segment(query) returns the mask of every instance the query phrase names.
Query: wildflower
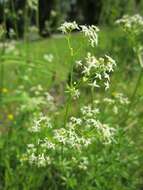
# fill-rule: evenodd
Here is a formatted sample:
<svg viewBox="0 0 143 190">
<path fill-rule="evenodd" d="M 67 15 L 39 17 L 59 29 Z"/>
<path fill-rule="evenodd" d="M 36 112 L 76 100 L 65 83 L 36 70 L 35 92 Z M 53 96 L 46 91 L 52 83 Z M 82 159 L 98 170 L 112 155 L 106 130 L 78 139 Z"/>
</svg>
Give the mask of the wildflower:
<svg viewBox="0 0 143 190">
<path fill-rule="evenodd" d="M 14 115 L 12 114 L 8 114 L 7 117 L 9 120 L 14 120 Z"/>
<path fill-rule="evenodd" d="M 81 125 L 82 121 L 81 118 L 71 117 L 70 119 L 72 123 L 72 124 L 77 125 Z"/>
<path fill-rule="evenodd" d="M 95 88 L 97 87 L 98 89 L 100 86 L 100 80 L 102 83 L 102 80 L 106 91 L 109 87 L 110 75 L 110 73 L 114 71 L 114 67 L 116 66 L 116 62 L 110 56 L 106 55 L 103 57 L 101 57 L 98 59 L 90 53 L 88 53 L 83 66 L 83 70 L 82 73 L 84 74 L 83 78 L 87 78 L 87 82 L 89 78 L 89 85 Z"/>
<path fill-rule="evenodd" d="M 120 19 L 117 20 L 116 23 L 117 24 L 121 26 L 125 32 L 129 33 L 130 35 L 130 33 L 134 35 L 137 35 L 142 33 L 143 29 L 143 17 L 142 17 L 138 14 L 136 14 L 132 16 L 126 15 L 125 15 Z"/>
<path fill-rule="evenodd" d="M 114 100 L 110 98 L 104 98 L 103 101 L 109 104 L 110 105 L 111 105 L 115 103 L 115 100 Z"/>
<path fill-rule="evenodd" d="M 126 15 L 125 15 L 120 19 L 119 19 L 115 22 L 118 24 L 122 24 L 126 25 L 127 23 L 127 26 L 131 26 L 137 24 L 143 26 L 143 17 L 138 14 L 136 14 L 132 16 Z"/>
<path fill-rule="evenodd" d="M 99 113 L 99 109 L 98 108 L 92 109 L 93 108 L 89 105 L 87 106 L 85 106 L 81 108 L 81 112 L 84 116 L 89 117 L 91 117 L 97 115 Z"/>
<path fill-rule="evenodd" d="M 117 93 L 113 95 L 115 96 L 115 97 L 119 102 L 119 103 L 124 105 L 124 104 L 128 105 L 130 103 L 128 99 L 128 97 L 126 97 L 121 93 Z"/>
<path fill-rule="evenodd" d="M 92 86 L 94 88 L 99 88 L 101 86 L 98 85 L 96 80 L 93 81 L 93 82 L 88 85 Z"/>
<path fill-rule="evenodd" d="M 75 30 L 79 30 L 79 28 L 78 24 L 74 21 L 75 22 L 67 22 L 63 23 L 59 29 L 61 31 L 66 34 L 71 32 Z"/>
<path fill-rule="evenodd" d="M 32 164 L 36 163 L 37 158 L 33 152 L 29 157 L 29 160 L 28 160 L 31 165 L 34 165 Z"/>
<path fill-rule="evenodd" d="M 88 37 L 90 43 L 92 47 L 93 47 L 97 46 L 98 42 L 98 34 L 97 34 L 99 31 L 98 27 L 94 26 L 95 25 L 89 26 L 82 25 L 80 26 L 81 28 L 82 34 L 83 32 L 85 36 Z"/>
<path fill-rule="evenodd" d="M 35 133 L 40 132 L 40 125 L 39 121 L 35 121 L 35 125 L 30 128 L 29 129 L 30 132 L 34 132 Z"/>
<path fill-rule="evenodd" d="M 100 129 L 102 133 L 104 142 L 105 144 L 109 144 L 113 141 L 113 137 L 115 132 L 115 129 L 110 127 L 106 124 L 103 124 L 101 128 Z"/>
<path fill-rule="evenodd" d="M 40 167 L 46 167 L 46 166 L 51 164 L 51 158 L 48 156 L 43 155 L 45 154 L 40 154 L 42 155 L 38 155 L 37 160 L 37 166 Z"/>
<path fill-rule="evenodd" d="M 52 62 L 54 58 L 53 54 L 45 54 L 44 57 L 45 60 L 49 62 Z"/>
<path fill-rule="evenodd" d="M 2 88 L 2 93 L 8 93 L 8 89 L 6 88 Z"/>
<path fill-rule="evenodd" d="M 42 148 L 51 149 L 55 150 L 55 144 L 48 140 L 48 138 L 46 138 L 42 140 L 38 140 L 38 146 L 39 144 Z"/>
<path fill-rule="evenodd" d="M 78 98 L 79 98 L 80 94 L 79 90 L 74 86 L 67 86 L 66 94 L 67 93 L 69 93 L 71 97 L 75 100 Z"/>
<path fill-rule="evenodd" d="M 52 128 L 51 119 L 48 117 L 41 115 L 40 114 L 39 119 L 35 119 L 34 118 L 32 127 L 29 128 L 29 131 L 35 133 L 37 133 L 41 131 L 41 124 L 44 124 L 44 127 L 47 128 Z"/>
<path fill-rule="evenodd" d="M 28 144 L 27 147 L 30 148 L 34 148 L 34 144 Z"/>
<path fill-rule="evenodd" d="M 52 96 L 51 95 L 51 94 L 47 92 L 45 93 L 47 101 L 49 102 L 53 102 L 54 101 L 54 97 Z"/>
<path fill-rule="evenodd" d="M 82 170 L 87 170 L 87 168 L 89 164 L 88 158 L 86 157 L 82 157 L 78 165 L 78 167 Z"/>
<path fill-rule="evenodd" d="M 82 62 L 83 61 L 80 60 L 76 61 L 76 65 L 77 67 L 81 67 L 82 66 Z"/>
<path fill-rule="evenodd" d="M 104 84 L 105 86 L 105 90 L 109 89 L 109 82 L 107 80 Z"/>
<path fill-rule="evenodd" d="M 63 128 L 59 129 L 54 130 L 54 138 L 59 142 L 63 144 L 67 143 L 66 142 L 66 130 Z"/>
</svg>

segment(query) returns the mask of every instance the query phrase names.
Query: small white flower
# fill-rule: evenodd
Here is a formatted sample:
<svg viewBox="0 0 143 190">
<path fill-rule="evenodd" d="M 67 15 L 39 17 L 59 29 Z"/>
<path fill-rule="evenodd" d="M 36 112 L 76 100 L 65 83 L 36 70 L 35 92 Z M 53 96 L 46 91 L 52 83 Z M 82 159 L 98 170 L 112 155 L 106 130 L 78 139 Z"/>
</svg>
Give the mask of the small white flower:
<svg viewBox="0 0 143 190">
<path fill-rule="evenodd" d="M 93 47 L 97 46 L 98 42 L 98 34 L 99 30 L 98 27 L 94 26 L 95 25 L 89 26 L 82 25 L 80 26 L 81 28 L 82 34 L 83 32 L 85 36 L 88 37 L 90 43 L 92 47 Z"/>
<path fill-rule="evenodd" d="M 108 90 L 109 88 L 109 82 L 107 80 L 104 84 L 105 86 L 105 90 Z"/>
<path fill-rule="evenodd" d="M 115 100 L 114 100 L 110 98 L 104 98 L 103 101 L 109 104 L 110 104 L 110 105 L 115 103 Z"/>
<path fill-rule="evenodd" d="M 76 63 L 77 67 L 81 67 L 82 65 L 82 61 L 80 60 L 78 61 L 76 61 Z"/>
<path fill-rule="evenodd" d="M 53 54 L 45 54 L 44 57 L 45 60 L 49 62 L 52 62 L 54 58 Z"/>
<path fill-rule="evenodd" d="M 123 29 L 125 31 L 130 35 L 133 34 L 131 35 L 135 35 L 142 34 L 143 28 L 143 17 L 138 14 L 136 14 L 132 16 L 126 15 L 124 15 L 120 20 L 119 18 L 116 22 L 116 24 L 119 24 Z"/>
<path fill-rule="evenodd" d="M 79 99 L 80 93 L 80 91 L 74 86 L 67 86 L 67 88 L 66 93 L 70 94 L 73 99 L 76 100 L 78 97 Z"/>
<path fill-rule="evenodd" d="M 94 88 L 99 88 L 101 86 L 98 85 L 96 80 L 94 80 L 93 83 L 88 84 Z"/>
<path fill-rule="evenodd" d="M 81 118 L 71 117 L 70 119 L 73 124 L 76 125 L 81 125 L 82 121 Z"/>
<path fill-rule="evenodd" d="M 78 163 L 78 167 L 82 170 L 87 170 L 88 168 L 89 162 L 87 157 L 82 157 L 79 164 Z"/>
<path fill-rule="evenodd" d="M 59 29 L 61 31 L 66 34 L 67 33 L 69 33 L 73 31 L 74 30 L 79 30 L 79 28 L 78 24 L 74 21 L 75 22 L 67 22 L 63 23 Z"/>
</svg>

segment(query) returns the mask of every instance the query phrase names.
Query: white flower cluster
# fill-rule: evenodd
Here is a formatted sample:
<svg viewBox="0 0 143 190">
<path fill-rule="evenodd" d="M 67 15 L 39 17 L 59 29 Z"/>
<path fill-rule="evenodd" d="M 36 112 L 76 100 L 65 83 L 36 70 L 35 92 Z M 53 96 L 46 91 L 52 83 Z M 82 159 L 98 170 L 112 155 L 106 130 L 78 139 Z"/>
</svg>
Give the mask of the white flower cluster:
<svg viewBox="0 0 143 190">
<path fill-rule="evenodd" d="M 93 47 L 97 46 L 98 42 L 98 34 L 97 33 L 99 32 L 99 28 L 94 25 L 90 26 L 81 25 L 80 28 L 81 26 L 81 30 L 83 34 L 87 37 L 88 37 L 90 43 L 92 47 Z"/>
<path fill-rule="evenodd" d="M 51 119 L 48 117 L 44 116 L 40 116 L 40 118 L 38 120 L 36 119 L 33 120 L 33 124 L 32 127 L 29 128 L 29 131 L 32 132 L 37 133 L 41 131 L 41 126 L 48 128 L 52 128 Z"/>
<path fill-rule="evenodd" d="M 42 139 L 44 140 L 39 139 L 38 141 L 38 145 L 40 145 L 43 149 L 44 147 L 44 151 L 46 151 L 46 148 L 48 150 L 53 149 L 51 150 L 55 150 L 55 144 L 52 142 L 46 137 L 47 138 Z"/>
<path fill-rule="evenodd" d="M 39 85 L 31 87 L 30 92 L 31 94 L 32 92 L 32 98 L 29 98 L 32 100 L 28 102 L 29 106 L 31 103 L 33 103 L 32 99 L 36 101 L 35 104 L 36 105 L 40 104 L 45 105 L 48 107 L 48 111 L 50 112 L 52 111 L 56 111 L 57 109 L 55 102 L 55 100 L 53 96 L 48 92 L 44 90 L 44 89 L 39 83 Z M 23 105 L 23 107 L 22 105 L 23 109 L 27 107 L 28 107 L 28 105 Z M 37 96 L 35 97 L 33 97 L 33 96 L 34 93 L 34 96 Z M 39 99 L 39 104 L 38 102 Z"/>
<path fill-rule="evenodd" d="M 131 32 L 136 32 L 137 34 L 140 30 L 141 29 L 143 33 L 143 17 L 142 17 L 138 14 L 137 14 L 132 16 L 126 15 L 125 15 L 120 19 L 117 20 L 116 23 L 122 26 L 124 30 Z"/>
<path fill-rule="evenodd" d="M 78 25 L 75 21 L 73 22 L 67 22 L 63 23 L 59 29 L 61 31 L 65 34 L 69 33 L 75 30 L 81 31 L 85 36 L 86 37 L 87 37 L 91 46 L 93 47 L 97 46 L 98 42 L 98 36 L 99 28 L 97 26 L 93 25 L 89 26 L 83 25 Z"/>
<path fill-rule="evenodd" d="M 100 86 L 100 82 L 104 82 L 105 89 L 106 91 L 109 87 L 110 78 L 111 72 L 115 71 L 114 70 L 115 65 L 116 67 L 116 62 L 110 57 L 106 55 L 104 56 L 106 57 L 101 57 L 98 59 L 93 55 L 90 54 L 92 53 L 88 53 L 86 59 L 85 57 L 85 62 L 79 61 L 77 62 L 77 66 L 80 67 L 81 67 L 84 78 L 83 76 L 84 81 L 88 81 L 89 85 L 93 87 L 93 88 L 97 87 L 98 89 Z"/>
<path fill-rule="evenodd" d="M 85 147 L 85 148 L 89 146 L 88 145 L 92 144 L 91 143 L 91 142 L 90 138 L 85 138 L 84 136 L 77 134 L 79 133 L 75 131 L 77 130 L 72 126 L 71 127 L 71 123 L 69 124 L 68 124 L 67 128 L 62 128 L 54 130 L 54 139 L 56 139 L 57 143 L 61 143 L 66 146 L 64 147 L 67 148 L 67 147 L 76 149 L 80 151 L 81 149 Z"/>
<path fill-rule="evenodd" d="M 96 108 L 92 109 L 91 105 L 87 105 L 89 106 L 85 106 L 81 108 L 81 112 L 83 115 L 84 116 L 91 117 L 95 117 L 98 113 L 99 115 L 99 111 L 100 112 L 98 108 Z"/>
<path fill-rule="evenodd" d="M 75 30 L 79 30 L 79 28 L 78 24 L 74 21 L 75 22 L 64 22 L 59 28 L 59 30 L 66 34 L 67 33 L 69 33 Z"/>
<path fill-rule="evenodd" d="M 49 62 L 52 62 L 54 58 L 53 54 L 44 54 L 43 58 L 45 58 L 43 59 Z"/>
<path fill-rule="evenodd" d="M 21 161 L 28 161 L 29 163 L 29 164 L 38 166 L 39 167 L 44 167 L 51 164 L 52 160 L 52 159 L 49 153 L 47 152 L 52 151 L 56 150 L 55 149 L 55 145 L 56 144 L 52 143 L 47 137 L 43 139 L 38 139 L 37 143 L 33 144 L 28 144 L 27 146 L 27 150 L 26 155 L 25 153 L 21 159 Z"/>
<path fill-rule="evenodd" d="M 68 84 L 66 91 L 66 93 L 70 94 L 71 97 L 75 100 L 79 98 L 80 94 L 79 88 L 78 90 L 76 87 L 76 85 L 70 86 Z"/>
<path fill-rule="evenodd" d="M 82 153 L 83 150 L 88 148 L 92 144 L 98 140 L 103 144 L 110 144 L 114 142 L 114 135 L 116 131 L 115 128 L 110 127 L 108 124 L 105 124 L 100 121 L 100 111 L 97 107 L 98 102 L 96 100 L 96 106 L 92 105 L 85 106 L 81 108 L 81 117 L 71 117 L 69 121 L 65 127 L 57 128 L 53 128 L 51 122 L 50 118 L 41 115 L 38 120 L 34 120 L 33 125 L 29 130 L 33 135 L 38 133 L 40 138 L 34 143 L 28 145 L 26 154 L 24 154 L 21 160 L 24 161 L 28 161 L 29 164 L 35 165 L 38 167 L 44 167 L 50 164 L 54 164 L 55 159 L 57 159 L 53 156 L 57 153 L 61 156 L 61 150 L 65 151 L 68 155 L 68 151 L 70 150 L 70 154 L 73 155 L 77 153 Z M 77 162 L 80 169 L 86 170 L 88 163 L 87 159 L 83 159 L 80 163 L 77 159 Z M 126 101 L 122 97 L 122 101 Z M 44 136 L 42 135 L 44 131 Z M 121 98 L 121 94 L 119 97 Z"/>
<path fill-rule="evenodd" d="M 37 150 L 40 148 L 36 146 L 38 145 L 30 144 L 28 144 L 27 147 L 27 152 L 24 154 L 23 155 L 21 159 L 21 162 L 28 161 L 30 165 L 36 165 L 38 167 L 44 167 L 48 165 L 50 165 L 52 160 L 51 159 L 48 155 L 43 152 L 38 153 Z"/>
<path fill-rule="evenodd" d="M 114 96 L 116 100 L 118 100 L 119 103 L 123 105 L 128 105 L 130 102 L 128 98 L 129 97 L 124 96 L 124 94 L 120 93 L 114 93 Z"/>
<path fill-rule="evenodd" d="M 126 107 L 129 103 L 130 103 L 128 97 L 127 97 L 123 94 L 121 93 L 116 93 L 118 92 L 112 94 L 113 97 L 111 98 L 104 98 L 103 100 L 103 104 L 105 101 L 106 106 L 106 110 L 109 105 L 110 107 L 109 106 L 110 111 L 114 111 L 112 112 L 117 115 L 119 112 L 119 110 L 123 108 L 124 105 L 124 111 Z M 108 112 L 109 114 L 109 110 L 107 110 Z"/>
<path fill-rule="evenodd" d="M 83 170 L 87 170 L 88 168 L 89 162 L 87 157 L 82 157 L 78 165 L 79 169 Z"/>
<path fill-rule="evenodd" d="M 42 91 L 44 90 L 42 86 L 39 84 L 36 86 L 31 87 L 30 92 L 31 92 L 38 96 L 39 95 L 44 92 Z"/>
<path fill-rule="evenodd" d="M 99 119 L 98 118 L 99 113 L 100 113 L 99 109 L 95 108 L 93 108 L 89 105 L 90 106 L 86 106 L 82 108 L 81 107 L 82 119 L 83 117 L 82 121 L 82 125 L 86 127 L 84 128 L 91 129 L 95 129 L 96 133 L 97 132 L 99 139 L 100 140 L 105 144 L 109 144 L 113 142 L 114 140 L 115 128 L 110 127 L 108 126 L 110 125 L 101 123 Z"/>
</svg>

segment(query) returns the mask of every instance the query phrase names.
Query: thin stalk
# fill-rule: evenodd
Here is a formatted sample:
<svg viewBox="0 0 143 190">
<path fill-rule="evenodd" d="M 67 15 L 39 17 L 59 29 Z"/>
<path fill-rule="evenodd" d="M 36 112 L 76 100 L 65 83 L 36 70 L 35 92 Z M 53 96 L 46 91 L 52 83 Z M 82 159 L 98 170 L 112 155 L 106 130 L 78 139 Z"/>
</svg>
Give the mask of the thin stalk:
<svg viewBox="0 0 143 190">
<path fill-rule="evenodd" d="M 67 37 L 68 47 L 70 51 L 71 61 L 70 76 L 70 86 L 74 85 L 73 84 L 73 65 L 74 67 L 73 61 L 74 53 L 73 49 L 71 45 L 70 39 L 71 37 L 69 33 Z M 65 127 L 68 119 L 69 110 L 72 100 L 72 99 L 71 95 L 69 95 L 66 105 L 65 118 L 64 123 L 64 125 Z"/>
<path fill-rule="evenodd" d="M 74 53 L 73 49 L 71 45 L 71 44 L 70 40 L 71 42 L 70 38 L 71 40 L 71 36 L 69 33 L 67 37 L 68 47 L 70 51 L 71 61 L 70 75 L 71 79 L 70 77 L 70 84 L 72 87 L 73 79 L 73 64 L 74 66 L 73 61 Z"/>
<path fill-rule="evenodd" d="M 92 87 L 91 90 L 91 102 L 93 106 L 94 100 L 94 87 Z"/>
<path fill-rule="evenodd" d="M 127 123 L 126 122 L 131 111 L 132 107 L 134 103 L 134 100 L 136 96 L 138 89 L 140 85 L 141 80 L 143 75 L 143 69 L 141 66 L 140 72 L 138 76 L 138 78 L 134 89 L 131 96 L 130 100 L 130 104 L 129 104 L 126 116 L 123 122 L 123 123 Z M 143 63 L 142 62 L 141 55 L 139 54 L 137 54 L 137 59 L 139 64 L 142 66 Z"/>
<path fill-rule="evenodd" d="M 69 110 L 72 98 L 71 97 L 70 95 L 69 97 L 66 104 L 66 108 L 65 115 L 64 125 L 66 128 L 66 124 L 68 119 Z"/>
<path fill-rule="evenodd" d="M 17 41 L 19 37 L 19 36 L 17 24 L 16 19 L 14 19 L 14 25 L 16 36 Z M 16 16 L 16 12 L 14 4 L 14 1 L 13 0 L 11 1 L 12 11 L 15 16 Z"/>
</svg>

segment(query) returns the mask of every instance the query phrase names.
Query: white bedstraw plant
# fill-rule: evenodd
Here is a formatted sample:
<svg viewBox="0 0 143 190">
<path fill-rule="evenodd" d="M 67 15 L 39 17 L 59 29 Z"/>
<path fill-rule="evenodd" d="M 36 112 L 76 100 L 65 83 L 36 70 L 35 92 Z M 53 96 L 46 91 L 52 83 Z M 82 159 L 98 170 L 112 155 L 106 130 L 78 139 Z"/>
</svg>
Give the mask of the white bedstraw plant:
<svg viewBox="0 0 143 190">
<path fill-rule="evenodd" d="M 94 25 L 90 26 L 81 25 L 80 28 L 81 28 L 81 32 L 88 38 L 89 42 L 90 43 L 92 47 L 94 47 L 98 45 L 98 36 L 99 28 L 95 26 Z"/>
<path fill-rule="evenodd" d="M 80 98 L 80 85 L 84 84 L 91 87 L 91 89 L 96 87 L 98 88 L 102 86 L 107 90 L 109 86 L 111 75 L 114 70 L 116 63 L 110 56 L 106 55 L 102 57 L 98 58 L 93 55 L 89 52 L 85 58 L 77 61 L 75 67 L 78 67 L 80 70 L 81 78 L 76 82 L 72 79 L 67 87 L 67 91 L 70 101 L 65 103 L 67 104 L 66 109 L 65 117 L 63 117 L 63 124 L 56 126 L 52 118 L 45 116 L 41 116 L 33 122 L 32 127 L 29 127 L 29 131 L 32 135 L 33 139 L 27 147 L 26 153 L 22 156 L 21 160 L 22 162 L 26 161 L 30 164 L 39 167 L 45 167 L 51 165 L 55 167 L 62 162 L 68 162 L 71 168 L 73 166 L 79 169 L 87 170 L 90 164 L 89 157 L 86 153 L 90 148 L 98 143 L 104 146 L 109 146 L 116 142 L 115 136 L 116 132 L 116 127 L 108 122 L 101 120 L 101 111 L 96 104 L 93 103 L 86 106 L 82 106 L 79 113 L 78 117 L 73 116 L 69 115 L 69 107 L 72 107 L 72 99 Z M 75 22 L 66 22 L 60 26 L 60 30 L 65 34 L 69 35 L 72 31 L 77 30 L 81 31 L 87 38 L 92 47 L 96 46 L 98 43 L 98 33 L 99 29 L 95 26 L 81 26 Z M 72 46 L 71 48 L 70 38 L 67 38 L 69 47 L 72 51 L 71 56 L 73 59 L 74 53 Z M 71 68 L 71 78 L 73 78 L 73 68 Z M 51 116 L 54 116 L 53 111 Z M 94 101 L 97 103 L 97 100 Z"/>
<path fill-rule="evenodd" d="M 94 107 L 94 108 L 90 105 L 81 107 L 81 115 L 79 118 L 71 116 L 68 123 L 67 121 L 66 127 L 54 128 L 49 117 L 44 117 L 46 116 L 41 115 L 38 120 L 34 120 L 33 126 L 29 128 L 29 132 L 34 136 L 34 135 L 38 136 L 34 142 L 27 145 L 27 149 L 26 153 L 22 156 L 21 160 L 22 162 L 26 161 L 30 164 L 35 165 L 38 167 L 45 167 L 51 164 L 56 166 L 56 162 L 60 162 L 61 154 L 65 154 L 63 159 L 68 159 L 69 155 L 73 156 L 77 154 L 84 154 L 85 150 L 98 141 L 106 145 L 114 143 L 114 135 L 116 132 L 115 128 L 110 127 L 109 124 L 102 123 L 99 119 L 100 111 L 98 108 Z M 44 131 L 44 135 L 40 136 Z M 81 158 L 76 158 L 80 161 Z M 83 167 L 85 169 L 83 165 L 79 167 Z M 88 158 L 85 159 L 88 161 Z"/>
<path fill-rule="evenodd" d="M 137 56 L 138 61 L 141 67 L 143 68 L 143 63 L 142 59 L 143 49 L 142 43 L 143 43 L 142 39 L 143 33 L 143 17 L 138 14 L 132 16 L 126 15 L 125 15 L 120 19 L 117 20 L 116 23 L 117 24 L 124 30 L 128 39 L 131 44 L 132 47 L 134 51 Z"/>
<path fill-rule="evenodd" d="M 80 67 L 82 71 L 83 77 L 83 81 L 88 82 L 88 86 L 89 85 L 94 88 L 99 88 L 103 82 L 104 85 L 106 91 L 109 87 L 110 79 L 112 71 L 113 72 L 116 65 L 115 59 L 114 61 L 110 56 L 105 55 L 104 57 L 97 58 L 93 55 L 90 54 L 92 53 L 88 53 L 84 61 L 80 61 L 82 60 L 75 62 L 77 63 L 77 67 Z"/>
<path fill-rule="evenodd" d="M 143 17 L 138 14 L 132 16 L 126 15 L 125 15 L 120 19 L 117 20 L 116 23 L 117 24 L 121 25 L 125 31 L 137 34 L 143 31 Z"/>
</svg>

